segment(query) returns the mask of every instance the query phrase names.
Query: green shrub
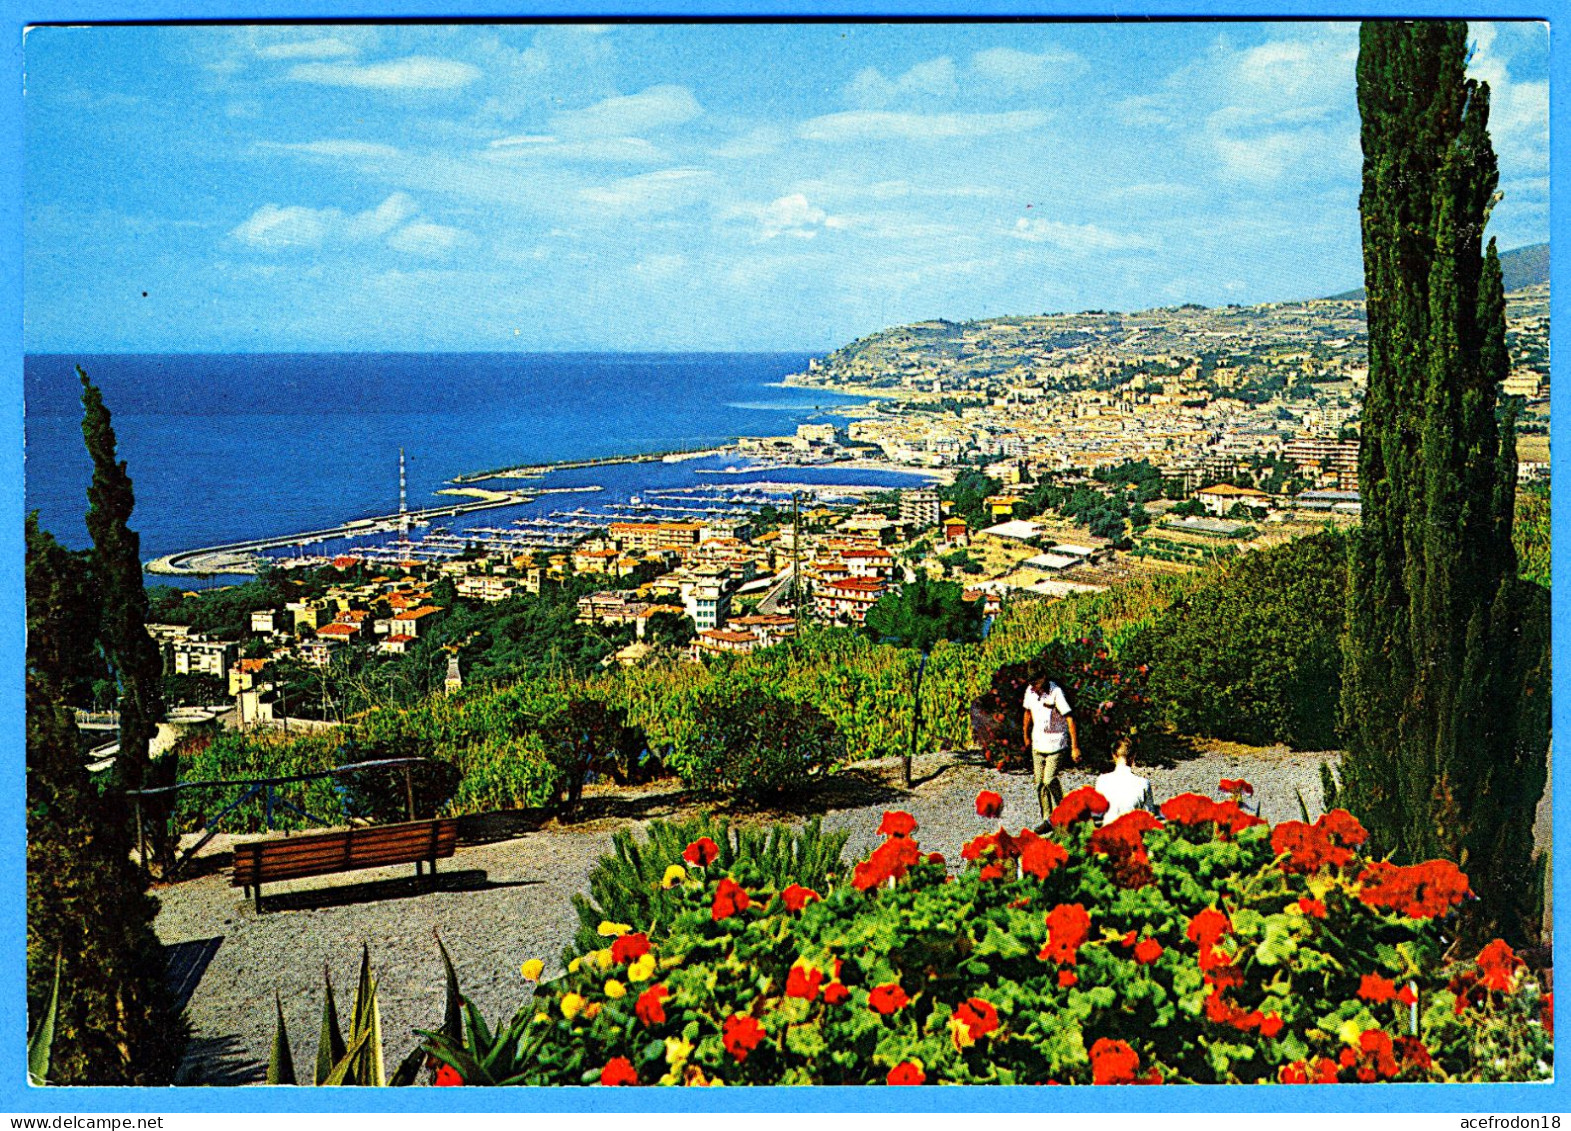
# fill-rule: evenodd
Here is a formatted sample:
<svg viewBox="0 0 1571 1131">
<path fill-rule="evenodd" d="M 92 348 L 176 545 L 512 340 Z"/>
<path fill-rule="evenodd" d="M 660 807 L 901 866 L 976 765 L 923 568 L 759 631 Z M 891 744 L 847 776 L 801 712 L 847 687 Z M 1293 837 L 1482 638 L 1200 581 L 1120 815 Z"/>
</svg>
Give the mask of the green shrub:
<svg viewBox="0 0 1571 1131">
<path fill-rule="evenodd" d="M 845 759 L 846 743 L 832 721 L 811 704 L 792 701 L 758 688 L 721 686 L 700 693 L 694 705 L 692 735 L 672 752 L 670 762 L 686 786 L 699 792 L 754 797 L 798 786 L 829 771 Z"/>
<path fill-rule="evenodd" d="M 366 768 L 339 776 L 334 780 L 344 815 L 380 824 L 436 817 L 452 799 L 459 785 L 460 771 L 450 762 L 424 756 L 428 745 L 411 735 L 402 735 L 392 740 L 365 742 L 348 738 L 338 747 L 337 756 L 340 766 L 394 759 L 419 759 L 414 765 Z"/>
<path fill-rule="evenodd" d="M 619 830 L 613 837 L 613 852 L 601 859 L 589 876 L 589 898 L 577 894 L 572 899 L 580 925 L 563 961 L 605 945 L 597 929 L 602 922 L 640 923 L 653 939 L 664 936 L 682 903 L 670 894 L 669 869 L 681 863 L 687 846 L 708 836 L 718 849 L 717 865 L 728 873 L 749 876 L 751 882 L 782 888 L 794 881 L 813 887 L 823 887 L 839 874 L 848 832 L 823 833 L 821 819 L 814 817 L 799 830 L 777 824 L 766 829 L 737 827 L 708 816 L 679 822 L 656 821 L 647 828 L 645 839 L 639 840 L 631 830 Z"/>
<path fill-rule="evenodd" d="M 1327 531 L 1241 557 L 1163 612 L 1125 649 L 1131 659 L 1149 666 L 1151 695 L 1170 722 L 1182 732 L 1257 744 L 1283 742 L 1301 749 L 1326 749 L 1336 746 L 1341 667 L 1340 637 L 1347 579 L 1345 543 L 1341 535 Z"/>
</svg>

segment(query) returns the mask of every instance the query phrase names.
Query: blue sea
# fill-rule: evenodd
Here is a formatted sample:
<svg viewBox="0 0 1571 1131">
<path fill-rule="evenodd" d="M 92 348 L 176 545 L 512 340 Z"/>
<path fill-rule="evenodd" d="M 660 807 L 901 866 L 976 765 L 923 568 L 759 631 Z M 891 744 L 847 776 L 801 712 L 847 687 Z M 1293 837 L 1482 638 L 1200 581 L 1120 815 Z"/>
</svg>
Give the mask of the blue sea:
<svg viewBox="0 0 1571 1131">
<path fill-rule="evenodd" d="M 801 422 L 824 420 L 857 399 L 778 384 L 807 363 L 804 354 L 506 354 L 29 355 L 24 371 L 27 505 L 65 545 L 85 546 L 85 493 L 91 472 L 81 435 L 79 364 L 102 389 L 137 496 L 132 525 L 141 534 L 143 558 L 253 537 L 289 534 L 398 510 L 398 450 L 405 450 L 410 509 L 453 501 L 433 493 L 459 475 L 525 464 L 719 445 L 742 435 L 790 435 Z M 908 474 L 831 469 L 705 474 L 739 462 L 733 457 L 675 463 L 644 463 L 554 472 L 542 479 L 483 484 L 508 487 L 601 485 L 600 493 L 549 495 L 523 507 L 479 512 L 471 522 L 496 525 L 557 509 L 599 509 L 650 489 L 769 480 L 906 486 L 921 482 Z M 335 552 L 349 547 L 325 545 L 311 552 Z"/>
</svg>

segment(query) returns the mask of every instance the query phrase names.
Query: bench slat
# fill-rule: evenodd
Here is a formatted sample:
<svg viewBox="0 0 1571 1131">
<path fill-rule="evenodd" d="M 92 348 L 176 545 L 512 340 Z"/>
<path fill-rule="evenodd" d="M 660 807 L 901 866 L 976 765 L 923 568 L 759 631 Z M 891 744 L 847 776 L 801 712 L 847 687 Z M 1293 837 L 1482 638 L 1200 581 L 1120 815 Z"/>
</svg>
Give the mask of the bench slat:
<svg viewBox="0 0 1571 1131">
<path fill-rule="evenodd" d="M 253 887 L 265 882 L 453 857 L 456 849 L 457 821 L 450 818 L 328 833 L 315 833 L 279 839 L 247 842 L 235 846 L 232 886 Z"/>
</svg>

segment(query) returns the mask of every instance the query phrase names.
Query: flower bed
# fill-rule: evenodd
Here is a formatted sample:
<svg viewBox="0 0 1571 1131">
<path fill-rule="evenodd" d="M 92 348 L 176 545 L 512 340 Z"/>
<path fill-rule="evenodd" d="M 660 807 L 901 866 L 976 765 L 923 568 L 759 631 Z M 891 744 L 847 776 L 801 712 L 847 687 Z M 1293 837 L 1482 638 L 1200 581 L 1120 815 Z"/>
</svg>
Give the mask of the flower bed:
<svg viewBox="0 0 1571 1131">
<path fill-rule="evenodd" d="M 742 863 L 726 873 L 700 843 L 667 868 L 664 906 L 677 908 L 652 944 L 645 924 L 603 923 L 604 946 L 575 958 L 563 978 L 538 989 L 500 1036 L 471 1029 L 465 1040 L 435 1039 L 427 1047 L 463 1081 L 577 1084 L 794 1084 L 1310 1082 L 1433 1081 L 1544 1077 L 1552 1060 L 1551 1002 L 1505 944 L 1495 942 L 1472 962 L 1443 965 L 1447 916 L 1469 895 L 1467 877 L 1443 860 L 1402 868 L 1360 855 L 1365 830 L 1345 811 L 1269 828 L 1235 803 L 1248 783 L 1233 782 L 1228 800 L 1185 794 L 1164 804 L 1161 818 L 1137 811 L 1103 827 L 1107 802 L 1088 787 L 1064 799 L 1046 836 L 997 828 L 962 846 L 959 876 L 922 845 L 908 813 L 885 814 L 882 844 L 832 891 L 765 884 Z M 1002 802 L 984 793 L 978 814 L 996 814 Z"/>
</svg>

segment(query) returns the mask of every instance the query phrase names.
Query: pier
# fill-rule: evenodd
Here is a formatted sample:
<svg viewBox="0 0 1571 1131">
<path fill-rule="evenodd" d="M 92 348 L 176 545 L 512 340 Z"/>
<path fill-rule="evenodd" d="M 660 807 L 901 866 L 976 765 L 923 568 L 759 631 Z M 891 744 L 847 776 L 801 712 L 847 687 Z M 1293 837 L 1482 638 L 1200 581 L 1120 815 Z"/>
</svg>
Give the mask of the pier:
<svg viewBox="0 0 1571 1131">
<path fill-rule="evenodd" d="M 427 523 L 431 520 L 531 502 L 538 497 L 536 493 L 525 491 L 497 491 L 469 487 L 445 489 L 439 493 L 466 497 L 463 502 L 350 521 L 331 528 L 301 533 L 245 540 L 166 555 L 149 562 L 145 568 L 148 573 L 161 575 L 250 574 L 256 572 L 256 555 L 265 550 L 304 547 L 313 543 L 397 531 L 411 524 Z"/>
<path fill-rule="evenodd" d="M 680 449 L 667 451 L 563 461 L 464 474 L 449 481 L 455 484 L 467 484 L 493 479 L 538 478 L 555 471 L 591 468 L 624 464 L 655 462 L 677 462 L 727 454 L 731 449 L 727 447 L 716 447 L 711 449 L 693 450 Z"/>
</svg>

